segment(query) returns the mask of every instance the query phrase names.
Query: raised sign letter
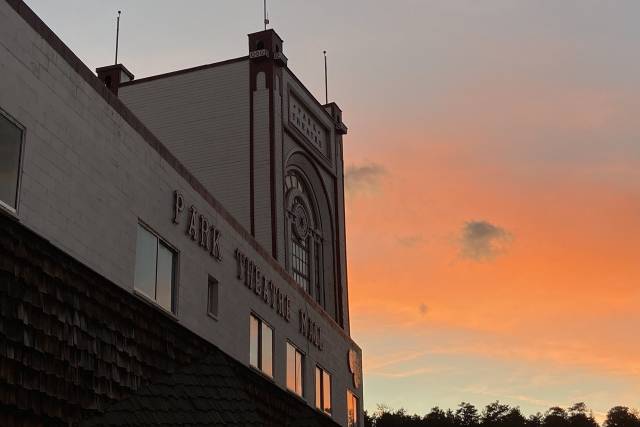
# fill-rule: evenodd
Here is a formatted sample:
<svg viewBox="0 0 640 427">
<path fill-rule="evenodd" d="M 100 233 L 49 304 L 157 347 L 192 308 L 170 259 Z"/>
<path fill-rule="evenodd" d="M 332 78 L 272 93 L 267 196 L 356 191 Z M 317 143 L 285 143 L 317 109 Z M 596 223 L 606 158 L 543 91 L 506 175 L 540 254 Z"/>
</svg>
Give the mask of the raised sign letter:
<svg viewBox="0 0 640 427">
<path fill-rule="evenodd" d="M 175 192 L 174 190 L 174 213 L 173 222 L 176 224 L 180 223 L 178 218 L 184 208 L 184 199 L 182 194 L 180 191 L 176 190 Z"/>
<path fill-rule="evenodd" d="M 207 219 L 202 215 L 200 215 L 200 246 L 208 249 L 209 243 L 209 223 Z"/>
<path fill-rule="evenodd" d="M 190 208 L 191 214 L 189 223 L 188 227 L 186 231 L 186 234 L 191 237 L 191 239 L 195 241 L 197 237 L 197 212 L 196 207 L 192 205 Z"/>
</svg>

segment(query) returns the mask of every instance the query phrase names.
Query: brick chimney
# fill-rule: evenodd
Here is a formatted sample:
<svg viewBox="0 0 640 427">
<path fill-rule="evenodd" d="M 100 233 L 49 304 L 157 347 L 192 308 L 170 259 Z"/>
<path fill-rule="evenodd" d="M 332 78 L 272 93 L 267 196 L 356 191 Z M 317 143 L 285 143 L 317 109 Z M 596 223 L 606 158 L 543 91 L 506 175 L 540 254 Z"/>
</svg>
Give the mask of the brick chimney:
<svg viewBox="0 0 640 427">
<path fill-rule="evenodd" d="M 131 81 L 134 79 L 134 75 L 121 64 L 116 64 L 97 68 L 96 71 L 98 78 L 117 96 L 119 86 L 123 83 Z"/>
</svg>

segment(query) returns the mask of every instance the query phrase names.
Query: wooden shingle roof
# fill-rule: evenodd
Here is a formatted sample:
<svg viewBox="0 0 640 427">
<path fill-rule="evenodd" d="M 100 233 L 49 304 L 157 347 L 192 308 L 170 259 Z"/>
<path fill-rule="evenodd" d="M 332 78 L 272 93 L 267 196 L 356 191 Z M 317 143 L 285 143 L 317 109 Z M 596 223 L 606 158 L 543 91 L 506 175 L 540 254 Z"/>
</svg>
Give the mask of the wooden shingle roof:
<svg viewBox="0 0 640 427">
<path fill-rule="evenodd" d="M 156 309 L 88 268 L 12 218 L 0 213 L 0 425 L 9 427 L 138 426 L 337 426 L 335 422 L 256 372 L 237 361 Z"/>
</svg>

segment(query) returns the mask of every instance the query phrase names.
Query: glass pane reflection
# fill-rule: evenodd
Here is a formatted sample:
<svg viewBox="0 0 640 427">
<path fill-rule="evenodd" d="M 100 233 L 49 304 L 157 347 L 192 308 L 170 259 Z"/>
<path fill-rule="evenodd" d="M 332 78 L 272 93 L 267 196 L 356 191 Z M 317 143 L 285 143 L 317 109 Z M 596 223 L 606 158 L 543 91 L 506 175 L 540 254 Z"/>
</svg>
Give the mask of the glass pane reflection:
<svg viewBox="0 0 640 427">
<path fill-rule="evenodd" d="M 22 131 L 4 116 L 0 115 L 0 201 L 9 206 L 15 209 L 17 200 L 17 193 L 22 135 Z"/>
<path fill-rule="evenodd" d="M 259 323 L 258 319 L 253 316 L 250 316 L 250 364 L 255 367 L 259 369 L 258 360 L 259 338 Z"/>
<path fill-rule="evenodd" d="M 298 395 L 301 396 L 303 395 L 303 375 L 302 354 L 296 350 L 295 355 L 295 374 L 296 386 L 295 390 Z"/>
<path fill-rule="evenodd" d="M 323 379 L 322 383 L 323 389 L 323 410 L 330 414 L 332 410 L 331 403 L 331 376 L 325 371 L 323 371 Z"/>
<path fill-rule="evenodd" d="M 296 381 L 295 374 L 296 370 L 295 361 L 296 351 L 291 344 L 287 343 L 286 368 L 286 375 L 287 387 L 289 390 L 296 391 Z"/>
<path fill-rule="evenodd" d="M 160 242 L 158 246 L 157 275 L 156 298 L 157 303 L 164 308 L 172 312 L 172 297 L 174 273 L 174 253 L 163 244 Z"/>
<path fill-rule="evenodd" d="M 316 406 L 318 409 L 322 409 L 322 385 L 321 387 L 322 379 L 322 372 L 320 368 L 316 367 L 315 372 L 315 402 Z"/>
<path fill-rule="evenodd" d="M 155 290 L 156 272 L 157 246 L 158 242 L 157 238 L 143 227 L 139 225 L 137 232 L 136 259 L 134 285 L 135 289 L 143 293 L 150 298 L 155 300 L 156 296 Z"/>
<path fill-rule="evenodd" d="M 263 323 L 262 326 L 262 359 L 262 363 L 261 370 L 268 376 L 272 377 L 273 372 L 273 340 L 272 331 L 270 327 Z"/>
</svg>

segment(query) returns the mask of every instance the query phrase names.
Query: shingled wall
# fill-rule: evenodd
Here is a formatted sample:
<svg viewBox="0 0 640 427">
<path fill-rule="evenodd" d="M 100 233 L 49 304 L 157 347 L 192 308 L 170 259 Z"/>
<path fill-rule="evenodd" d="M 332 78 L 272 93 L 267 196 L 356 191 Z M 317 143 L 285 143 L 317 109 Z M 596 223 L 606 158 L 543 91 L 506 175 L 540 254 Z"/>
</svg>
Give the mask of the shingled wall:
<svg viewBox="0 0 640 427">
<path fill-rule="evenodd" d="M 168 373 L 203 356 L 210 345 L 156 309 L 93 272 L 6 216 L 0 215 L 0 402 L 0 426 L 64 426 L 129 395 L 143 384 L 163 373 Z"/>
<path fill-rule="evenodd" d="M 17 220 L 0 212 L 0 427 L 75 426 L 88 419 L 93 426 L 201 425 L 336 426 L 334 421 L 312 409 L 302 401 L 223 353 L 218 348 L 195 335 L 168 315 L 100 276 L 20 224 Z M 182 422 L 175 418 L 179 409 Z M 159 416 L 164 411 L 168 418 Z"/>
</svg>

